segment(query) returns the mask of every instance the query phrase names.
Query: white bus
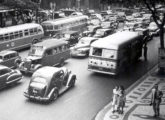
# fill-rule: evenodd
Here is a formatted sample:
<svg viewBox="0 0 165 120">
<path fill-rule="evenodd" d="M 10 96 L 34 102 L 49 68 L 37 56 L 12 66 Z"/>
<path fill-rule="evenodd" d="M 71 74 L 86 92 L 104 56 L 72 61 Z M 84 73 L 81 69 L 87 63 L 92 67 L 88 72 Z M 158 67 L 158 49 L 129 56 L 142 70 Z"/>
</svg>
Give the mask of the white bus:
<svg viewBox="0 0 165 120">
<path fill-rule="evenodd" d="M 84 30 L 86 29 L 88 17 L 84 15 L 79 15 L 81 16 L 73 16 L 69 17 L 61 18 L 58 19 L 45 21 L 42 23 L 40 24 L 42 25 L 46 36 L 51 36 L 56 34 L 57 33 L 62 33 L 68 31 L 79 31 L 79 32 Z"/>
<path fill-rule="evenodd" d="M 116 75 L 121 71 L 119 70 L 126 70 L 129 66 L 129 65 L 137 60 L 141 57 L 142 53 L 143 40 L 141 35 L 136 32 L 124 31 L 122 32 L 118 32 L 116 33 L 100 39 L 92 43 L 90 49 L 88 65 L 88 70 L 107 74 Z"/>
<path fill-rule="evenodd" d="M 26 47 L 31 47 L 29 46 L 33 43 L 35 43 L 40 42 L 44 35 L 44 32 L 41 25 L 33 23 L 26 23 L 28 24 L 23 24 L 9 27 L 1 28 L 0 31 L 0 51 L 9 49 L 16 50 L 22 49 Z"/>
</svg>

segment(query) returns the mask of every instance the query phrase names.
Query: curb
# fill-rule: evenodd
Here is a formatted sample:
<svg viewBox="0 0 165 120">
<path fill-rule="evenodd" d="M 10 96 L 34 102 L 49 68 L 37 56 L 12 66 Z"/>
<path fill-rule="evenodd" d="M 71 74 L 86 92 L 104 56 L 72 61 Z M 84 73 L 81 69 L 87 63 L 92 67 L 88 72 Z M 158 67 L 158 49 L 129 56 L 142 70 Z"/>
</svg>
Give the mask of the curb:
<svg viewBox="0 0 165 120">
<path fill-rule="evenodd" d="M 151 72 L 152 73 L 156 70 L 157 70 L 158 65 L 157 64 L 155 65 L 150 69 L 147 71 L 149 72 L 147 72 L 134 83 L 129 87 L 125 90 L 127 95 L 130 91 L 131 93 L 131 89 L 132 89 L 139 84 L 144 80 L 146 79 L 144 78 L 147 78 L 150 74 L 151 76 Z M 102 119 L 105 115 L 108 110 L 112 107 L 111 104 L 111 102 L 109 103 L 105 106 L 96 114 L 92 120 L 102 120 Z"/>
</svg>

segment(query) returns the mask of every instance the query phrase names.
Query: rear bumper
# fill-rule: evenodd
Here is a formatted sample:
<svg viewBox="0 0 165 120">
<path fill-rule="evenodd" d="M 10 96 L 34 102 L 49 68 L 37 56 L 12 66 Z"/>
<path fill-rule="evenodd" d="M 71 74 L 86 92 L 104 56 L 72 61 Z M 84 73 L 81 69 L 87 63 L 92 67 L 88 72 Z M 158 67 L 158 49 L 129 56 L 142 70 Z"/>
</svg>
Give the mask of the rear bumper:
<svg viewBox="0 0 165 120">
<path fill-rule="evenodd" d="M 107 74 L 112 75 L 117 75 L 117 73 L 115 69 L 110 69 L 101 67 L 91 66 L 88 65 L 88 70 L 91 71 L 99 73 Z"/>
<path fill-rule="evenodd" d="M 47 101 L 51 99 L 49 97 L 45 97 L 35 96 L 30 95 L 26 92 L 24 92 L 24 96 L 30 99 L 40 101 Z"/>
</svg>

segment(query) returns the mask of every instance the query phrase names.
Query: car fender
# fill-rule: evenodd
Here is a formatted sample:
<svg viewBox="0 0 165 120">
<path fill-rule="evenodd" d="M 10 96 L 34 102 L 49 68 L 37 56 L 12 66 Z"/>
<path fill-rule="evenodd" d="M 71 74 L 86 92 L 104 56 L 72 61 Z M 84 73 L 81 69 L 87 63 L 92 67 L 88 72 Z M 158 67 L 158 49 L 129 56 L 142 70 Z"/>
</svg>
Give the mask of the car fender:
<svg viewBox="0 0 165 120">
<path fill-rule="evenodd" d="M 34 70 L 36 70 L 42 67 L 42 65 L 41 64 L 37 64 L 34 66 Z"/>
<path fill-rule="evenodd" d="M 53 93 L 56 89 L 59 90 L 57 89 L 59 88 L 56 87 L 52 88 L 53 89 L 49 92 L 48 97 L 48 98 L 52 98 L 51 97 Z"/>
<path fill-rule="evenodd" d="M 20 78 L 19 80 L 21 80 L 22 77 L 23 76 L 17 73 L 14 73 L 12 74 L 7 77 L 7 81 L 12 81 L 12 80 Z"/>
<path fill-rule="evenodd" d="M 75 77 L 77 76 L 73 74 L 69 74 L 69 75 L 66 86 L 70 86 L 71 81 L 74 75 Z M 75 79 L 76 81 L 76 78 Z"/>
</svg>

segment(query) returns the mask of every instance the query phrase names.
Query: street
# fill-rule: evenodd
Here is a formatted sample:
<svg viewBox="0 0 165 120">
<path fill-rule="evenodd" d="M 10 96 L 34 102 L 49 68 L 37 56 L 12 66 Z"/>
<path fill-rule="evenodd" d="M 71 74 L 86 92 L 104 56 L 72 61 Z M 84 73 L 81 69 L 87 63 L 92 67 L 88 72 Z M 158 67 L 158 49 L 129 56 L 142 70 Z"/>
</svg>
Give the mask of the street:
<svg viewBox="0 0 165 120">
<path fill-rule="evenodd" d="M 25 91 L 28 86 L 29 81 L 31 76 L 26 76 L 15 86 L 11 86 L 0 91 L 0 96 L 1 100 L 0 105 L 0 120 L 91 120 L 97 113 L 101 109 L 108 103 L 111 101 L 112 95 L 112 89 L 117 85 L 123 85 L 126 89 L 131 85 L 143 75 L 157 63 L 158 58 L 157 54 L 158 52 L 159 38 L 154 38 L 154 40 L 148 42 L 148 61 L 144 61 L 143 57 L 126 72 L 116 77 L 108 75 L 95 73 L 87 71 L 88 58 L 72 58 L 66 61 L 65 67 L 69 68 L 71 71 L 77 75 L 77 80 L 74 88 L 68 91 L 62 95 L 55 101 L 49 104 L 44 104 L 36 102 L 32 102 L 23 96 L 23 92 Z M 28 49 L 19 53 L 22 57 L 26 57 L 28 53 Z"/>
</svg>

